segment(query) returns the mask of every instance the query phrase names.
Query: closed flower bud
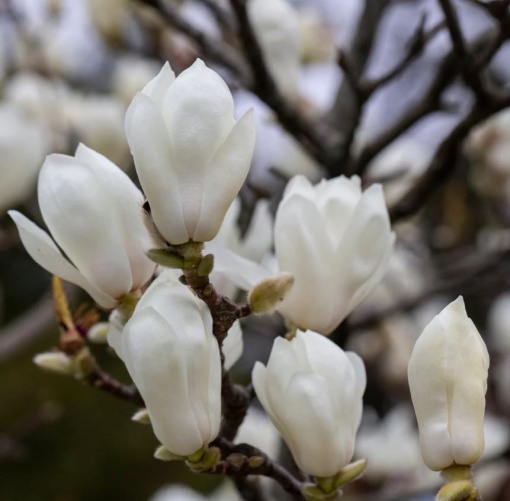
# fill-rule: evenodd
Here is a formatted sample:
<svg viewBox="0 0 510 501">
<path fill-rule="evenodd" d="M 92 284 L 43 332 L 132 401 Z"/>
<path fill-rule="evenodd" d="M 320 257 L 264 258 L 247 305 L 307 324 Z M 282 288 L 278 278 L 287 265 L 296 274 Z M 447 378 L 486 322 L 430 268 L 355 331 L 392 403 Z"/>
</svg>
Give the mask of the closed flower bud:
<svg viewBox="0 0 510 501">
<path fill-rule="evenodd" d="M 98 344 L 107 344 L 107 335 L 109 328 L 109 322 L 98 322 L 90 328 L 87 332 L 87 339 L 92 342 Z"/>
<path fill-rule="evenodd" d="M 19 212 L 9 211 L 11 217 L 17 225 L 21 239 L 27 251 L 36 262 L 51 273 L 78 285 L 87 291 L 97 303 L 106 308 L 113 308 L 123 296 L 142 287 L 151 278 L 156 265 L 148 259 L 145 253 L 151 246 L 151 239 L 142 217 L 143 195 L 123 172 L 103 156 L 81 144 L 73 157 L 58 154 L 48 155 L 39 175 L 38 196 L 42 216 L 54 239 Z M 56 244 L 65 252 L 71 262 L 64 257 Z"/>
<path fill-rule="evenodd" d="M 249 295 L 248 301 L 252 312 L 256 314 L 266 314 L 274 311 L 289 292 L 294 284 L 294 276 L 290 273 L 280 273 L 261 282 L 253 288 Z"/>
<path fill-rule="evenodd" d="M 304 176 L 296 176 L 288 184 L 276 215 L 275 228 L 275 248 L 280 270 L 294 273 L 295 284 L 277 310 L 300 329 L 309 329 L 328 335 L 359 303 L 365 299 L 384 275 L 392 253 L 395 236 L 391 231 L 389 217 L 380 185 L 373 185 L 362 194 L 359 177 L 349 179 L 342 176 L 328 181 L 324 180 L 314 187 Z"/>
<path fill-rule="evenodd" d="M 253 371 L 253 382 L 256 393 L 265 410 L 287 444 L 297 464 L 305 473 L 318 477 L 332 477 L 341 471 L 353 457 L 355 437 L 362 415 L 362 397 L 366 383 L 366 376 L 363 362 L 356 354 L 344 351 L 324 336 L 313 332 L 298 332 L 291 342 L 281 337 L 275 340 L 267 366 L 257 362 Z"/>
<path fill-rule="evenodd" d="M 434 471 L 443 470 L 455 463 L 459 465 L 472 465 L 480 459 L 484 448 L 484 438 L 483 427 L 489 358 L 486 346 L 472 321 L 467 317 L 462 296 L 451 303 L 429 323 L 417 341 L 410 360 L 408 374 L 411 394 L 418 422 L 422 455 L 427 466 Z"/>
<path fill-rule="evenodd" d="M 178 456 L 187 457 L 207 446 L 216 436 L 219 430 L 221 415 L 221 364 L 218 344 L 212 333 L 212 318 L 208 308 L 188 288 L 181 284 L 171 270 L 161 274 L 147 290 L 139 302 L 133 315 L 124 328 L 116 348 L 130 375 L 143 397 L 155 435 L 170 452 Z"/>
<path fill-rule="evenodd" d="M 233 98 L 225 82 L 201 61 L 197 61 L 176 78 L 169 65 L 165 64 L 160 73 L 133 100 L 126 115 L 125 126 L 127 138 L 133 155 L 138 176 L 151 207 L 151 215 L 158 230 L 170 244 L 179 245 L 189 241 L 202 242 L 212 240 L 218 232 L 226 212 L 245 180 L 251 163 L 255 140 L 255 127 L 252 113 L 248 112 L 236 123 L 233 117 L 234 109 Z"/>
<path fill-rule="evenodd" d="M 70 357 L 63 352 L 55 351 L 53 352 L 48 352 L 39 354 L 34 357 L 33 362 L 40 368 L 48 372 L 65 375 L 74 375 L 74 366 Z"/>
</svg>

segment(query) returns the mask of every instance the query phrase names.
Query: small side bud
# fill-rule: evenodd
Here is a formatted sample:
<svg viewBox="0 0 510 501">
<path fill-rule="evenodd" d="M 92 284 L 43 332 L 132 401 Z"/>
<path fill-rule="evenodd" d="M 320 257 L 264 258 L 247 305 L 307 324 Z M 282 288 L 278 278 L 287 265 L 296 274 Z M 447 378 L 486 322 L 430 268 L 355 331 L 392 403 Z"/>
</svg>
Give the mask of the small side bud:
<svg viewBox="0 0 510 501">
<path fill-rule="evenodd" d="M 444 485 L 439 491 L 436 497 L 436 501 L 477 501 L 479 494 L 478 489 L 474 486 L 470 480 L 457 480 Z"/>
<path fill-rule="evenodd" d="M 214 264 L 214 255 L 212 254 L 208 254 L 202 258 L 197 268 L 197 272 L 198 276 L 207 276 L 211 274 L 213 270 Z"/>
<path fill-rule="evenodd" d="M 294 283 L 294 278 L 293 274 L 285 272 L 262 281 L 253 288 L 249 295 L 248 302 L 252 312 L 255 314 L 268 314 L 274 311 L 285 297 L 292 287 Z"/>
<path fill-rule="evenodd" d="M 180 255 L 174 252 L 163 249 L 149 249 L 146 254 L 150 259 L 157 264 L 167 268 L 182 269 L 184 264 L 184 258 Z"/>
<path fill-rule="evenodd" d="M 74 371 L 72 359 L 63 352 L 55 351 L 53 352 L 47 352 L 36 355 L 33 359 L 33 362 L 41 369 L 48 372 L 65 375 L 73 375 Z"/>
<path fill-rule="evenodd" d="M 146 425 L 150 424 L 150 418 L 146 408 L 139 410 L 132 415 L 131 420 L 140 424 L 142 424 Z"/>
<path fill-rule="evenodd" d="M 179 456 L 178 456 L 170 452 L 165 446 L 161 445 L 155 450 L 154 457 L 155 458 L 162 461 L 170 461 L 183 460 L 186 458 Z"/>
<path fill-rule="evenodd" d="M 98 322 L 90 328 L 87 332 L 87 339 L 92 342 L 96 344 L 107 344 L 107 335 L 109 327 L 109 322 Z"/>
<path fill-rule="evenodd" d="M 265 460 L 262 456 L 252 456 L 248 458 L 248 464 L 251 469 L 256 469 L 260 467 L 264 464 Z"/>
</svg>

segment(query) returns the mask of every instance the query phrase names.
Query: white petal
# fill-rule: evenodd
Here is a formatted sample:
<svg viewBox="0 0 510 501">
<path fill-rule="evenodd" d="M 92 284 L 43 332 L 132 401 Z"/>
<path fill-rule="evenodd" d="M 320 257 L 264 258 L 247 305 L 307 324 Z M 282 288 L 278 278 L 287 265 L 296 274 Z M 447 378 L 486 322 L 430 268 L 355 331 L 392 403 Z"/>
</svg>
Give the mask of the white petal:
<svg viewBox="0 0 510 501">
<path fill-rule="evenodd" d="M 145 307 L 139 315 L 135 313 L 125 327 L 122 338 L 122 351 L 127 368 L 144 399 L 148 410 L 155 435 L 172 453 L 185 456 L 193 453 L 204 445 L 189 393 L 187 357 L 180 353 L 179 335 L 153 308 Z"/>
<path fill-rule="evenodd" d="M 166 61 L 158 75 L 145 85 L 141 92 L 151 98 L 158 108 L 161 109 L 164 99 L 165 93 L 175 80 L 175 74 L 170 67 L 169 63 Z"/>
<path fill-rule="evenodd" d="M 166 128 L 160 113 L 151 100 L 143 94 L 138 94 L 130 105 L 126 115 L 126 134 L 134 158 L 136 170 L 142 186 L 151 206 L 152 216 L 157 227 L 166 240 L 173 244 L 181 244 L 186 242 L 190 239 L 184 220 L 179 180 L 174 169 L 174 160 Z"/>
<path fill-rule="evenodd" d="M 29 254 L 37 263 L 51 273 L 60 277 L 81 287 L 89 293 L 98 304 L 106 308 L 113 308 L 116 304 L 115 299 L 101 291 L 91 283 L 70 263 L 66 260 L 47 233 L 38 227 L 27 218 L 17 211 L 9 211 L 8 213 L 15 223 L 18 229 L 22 243 Z"/>
<path fill-rule="evenodd" d="M 225 360 L 224 364 L 226 369 L 228 370 L 238 361 L 241 356 L 243 352 L 243 334 L 240 323 L 239 321 L 236 321 L 229 330 L 227 336 L 223 342 L 222 350 L 224 354 Z"/>
<path fill-rule="evenodd" d="M 250 224 L 241 245 L 241 251 L 242 255 L 259 263 L 265 255 L 270 251 L 273 244 L 273 229 L 274 223 L 269 206 L 268 200 L 260 200 L 256 205 Z"/>
<path fill-rule="evenodd" d="M 199 218 L 193 237 L 194 241 L 207 241 L 212 240 L 219 230 L 226 212 L 231 203 L 236 196 L 245 180 L 251 164 L 255 142 L 255 124 L 252 110 L 249 110 L 237 123 L 214 156 L 205 172 L 204 189 Z"/>
<path fill-rule="evenodd" d="M 328 333 L 338 325 L 337 318 L 343 298 L 333 293 L 335 285 L 331 275 L 331 268 L 333 264 L 333 248 L 325 230 L 324 223 L 316 205 L 312 201 L 299 195 L 292 195 L 281 203 L 276 214 L 275 227 L 275 248 L 280 270 L 292 272 L 295 277 L 295 284 L 278 309 L 283 315 L 301 329 L 308 329 L 322 333 Z"/>
<path fill-rule="evenodd" d="M 224 274 L 238 286 L 244 290 L 248 291 L 261 281 L 272 276 L 270 272 L 262 266 L 235 253 L 221 244 L 212 241 L 207 243 L 206 248 L 207 252 L 214 254 L 215 258 L 214 267 L 215 272 Z"/>
<path fill-rule="evenodd" d="M 117 298 L 129 292 L 133 288 L 131 270 L 123 239 L 123 229 L 118 227 L 118 220 L 115 207 L 110 198 L 110 191 L 97 174 L 96 170 L 90 165 L 64 155 L 49 155 L 41 170 L 38 186 L 38 197 L 42 215 L 47 226 L 55 240 L 86 278 L 107 294 Z"/>
<path fill-rule="evenodd" d="M 176 174 L 182 196 L 181 200 L 186 227 L 190 236 L 195 234 L 201 211 L 202 199 L 208 191 L 216 188 L 205 184 L 206 174 L 216 153 L 234 126 L 233 109 L 233 99 L 227 86 L 218 74 L 206 67 L 202 61 L 197 60 L 191 67 L 181 73 L 166 93 L 161 115 L 167 126 L 174 163 L 172 167 Z M 227 202 L 216 230 L 218 230 L 226 210 L 235 196 L 235 193 Z M 230 184 L 227 179 L 221 181 Z"/>
</svg>

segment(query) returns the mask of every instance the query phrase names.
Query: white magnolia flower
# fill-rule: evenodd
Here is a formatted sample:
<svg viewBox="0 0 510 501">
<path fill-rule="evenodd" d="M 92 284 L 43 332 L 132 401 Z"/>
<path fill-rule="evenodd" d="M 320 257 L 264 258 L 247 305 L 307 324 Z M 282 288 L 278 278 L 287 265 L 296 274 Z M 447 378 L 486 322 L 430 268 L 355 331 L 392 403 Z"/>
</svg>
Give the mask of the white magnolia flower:
<svg viewBox="0 0 510 501">
<path fill-rule="evenodd" d="M 216 237 L 226 212 L 244 182 L 249 169 L 255 142 L 255 128 L 252 113 L 248 112 L 236 123 L 233 118 L 234 108 L 232 96 L 227 86 L 218 74 L 206 67 L 202 60 L 198 60 L 176 78 L 169 65 L 165 64 L 158 76 L 154 79 L 135 97 L 128 110 L 125 123 L 126 133 L 141 183 L 150 204 L 152 216 L 157 229 L 168 242 L 175 245 L 187 243 L 190 239 L 199 242 L 208 241 Z"/>
<path fill-rule="evenodd" d="M 293 273 L 295 278 L 294 286 L 279 307 L 279 311 L 289 320 L 301 329 L 310 329 L 327 335 L 367 296 L 383 277 L 392 254 L 395 237 L 391 230 L 388 214 L 381 187 L 375 184 L 362 193 L 359 177 L 349 179 L 342 176 L 328 181 L 324 180 L 314 187 L 304 176 L 296 176 L 288 184 L 276 215 L 275 228 L 275 248 L 280 270 Z"/>
<path fill-rule="evenodd" d="M 218 434 L 221 417 L 221 364 L 218 344 L 212 333 L 212 318 L 207 306 L 186 287 L 181 284 L 172 272 L 165 272 L 154 281 L 142 297 L 122 333 L 121 341 L 117 348 L 122 359 L 126 365 L 130 375 L 144 399 L 155 435 L 171 453 L 181 456 L 188 456 L 208 445 Z"/>
<path fill-rule="evenodd" d="M 416 343 L 409 364 L 409 383 L 413 402 L 418 422 L 421 448 L 424 461 L 431 470 L 437 471 L 445 469 L 455 463 L 461 465 L 470 465 L 476 463 L 481 457 L 484 447 L 484 436 L 483 427 L 489 358 L 486 346 L 472 321 L 468 318 L 462 297 L 451 303 L 429 323 Z"/>
<path fill-rule="evenodd" d="M 38 199 L 43 218 L 55 242 L 51 239 L 49 235 L 20 213 L 16 211 L 8 211 L 18 228 L 21 239 L 27 251 L 36 262 L 51 273 L 78 285 L 87 291 L 97 303 L 106 308 L 113 308 L 123 296 L 142 287 L 152 276 L 155 266 L 144 254 L 153 244 L 144 223 L 141 206 L 144 199 L 142 194 L 125 174 L 103 156 L 80 144 L 74 157 L 57 154 L 49 155 L 41 168 L 38 185 Z M 70 261 L 64 257 L 56 244 L 64 251 Z"/>
<path fill-rule="evenodd" d="M 297 84 L 301 51 L 300 34 L 300 24 L 298 14 L 287 0 L 250 0 L 247 5 L 249 17 L 265 58 L 266 63 L 281 92 L 294 99 L 297 95 Z"/>
<path fill-rule="evenodd" d="M 49 139 L 42 127 L 35 122 L 25 119 L 17 109 L 10 105 L 1 105 L 0 110 L 0 214 L 4 212 L 7 208 L 24 201 L 34 190 L 41 163 L 49 147 Z"/>
<path fill-rule="evenodd" d="M 280 337 L 275 340 L 267 366 L 257 362 L 252 375 L 254 387 L 258 397 L 271 420 L 288 445 L 297 464 L 304 472 L 314 476 L 323 477 L 333 476 L 349 463 L 353 456 L 355 439 L 362 412 L 362 397 L 366 383 L 366 376 L 363 362 L 356 354 L 344 351 L 327 338 L 317 333 L 298 331 L 294 339 L 290 341 Z"/>
</svg>

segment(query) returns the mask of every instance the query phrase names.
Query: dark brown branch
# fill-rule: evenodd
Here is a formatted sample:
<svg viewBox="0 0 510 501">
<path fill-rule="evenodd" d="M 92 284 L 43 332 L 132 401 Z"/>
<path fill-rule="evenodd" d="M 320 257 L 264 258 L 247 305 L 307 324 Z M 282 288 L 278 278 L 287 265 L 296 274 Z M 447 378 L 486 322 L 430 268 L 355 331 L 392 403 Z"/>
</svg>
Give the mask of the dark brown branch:
<svg viewBox="0 0 510 501">
<path fill-rule="evenodd" d="M 223 66 L 231 71 L 239 81 L 245 85 L 249 85 L 249 79 L 246 66 L 242 60 L 234 50 L 228 45 L 218 40 L 210 38 L 180 15 L 177 8 L 168 2 L 163 2 L 159 0 L 137 0 L 141 3 L 150 6 L 155 9 L 168 24 L 186 35 L 197 44 L 205 57 Z"/>
<path fill-rule="evenodd" d="M 101 369 L 96 363 L 93 370 L 82 379 L 87 384 L 124 401 L 130 402 L 139 407 L 145 407 L 145 404 L 140 394 L 134 385 L 127 385 L 120 382 Z"/>
<path fill-rule="evenodd" d="M 234 28 L 234 21 L 231 17 L 216 0 L 199 0 L 200 4 L 201 3 L 209 10 L 224 33 L 230 34 Z"/>
<path fill-rule="evenodd" d="M 440 99 L 443 92 L 454 79 L 457 75 L 454 56 L 451 54 L 443 59 L 438 68 L 435 76 L 432 80 L 428 89 L 418 103 L 411 103 L 408 108 L 407 112 L 396 122 L 392 125 L 388 126 L 381 134 L 363 148 L 357 158 L 353 160 L 348 170 L 349 173 L 355 173 L 362 175 L 370 162 L 377 154 L 420 120 L 429 114 L 440 109 L 441 105 Z"/>
<path fill-rule="evenodd" d="M 234 444 L 223 438 L 218 438 L 211 445 L 219 447 L 222 452 L 222 460 L 213 468 L 204 472 L 211 474 L 224 474 L 232 476 L 245 477 L 249 475 L 259 475 L 266 476 L 274 480 L 297 501 L 306 501 L 301 491 L 305 484 L 300 482 L 287 470 L 282 466 L 275 462 L 260 450 L 248 444 Z"/>
<path fill-rule="evenodd" d="M 238 35 L 252 74 L 252 81 L 251 90 L 274 111 L 282 126 L 290 133 L 303 145 L 310 155 L 323 165 L 327 165 L 329 161 L 327 143 L 332 140 L 327 136 L 327 132 L 320 129 L 320 124 L 311 121 L 301 113 L 295 105 L 287 101 L 281 93 L 268 69 L 261 49 L 249 19 L 245 0 L 229 0 L 238 23 Z"/>
<path fill-rule="evenodd" d="M 490 101 L 491 98 L 484 85 L 479 69 L 473 63 L 472 56 L 466 47 L 464 38 L 460 26 L 457 14 L 454 8 L 449 0 L 438 0 L 445 17 L 448 30 L 452 43 L 454 52 L 459 60 L 460 66 L 460 71 L 466 84 L 470 87 L 477 97 L 480 102 Z"/>
<path fill-rule="evenodd" d="M 482 121 L 498 111 L 510 106 L 510 95 L 501 98 L 490 107 L 476 103 L 466 117 L 455 126 L 440 145 L 428 169 L 411 189 L 390 210 L 390 217 L 393 222 L 413 214 L 422 207 L 432 191 L 438 187 L 449 176 L 453 169 L 463 141 L 471 129 Z"/>
<path fill-rule="evenodd" d="M 444 27 L 444 23 L 440 22 L 425 33 L 424 28 L 426 17 L 423 16 L 416 31 L 407 44 L 407 50 L 401 60 L 396 63 L 394 67 L 385 74 L 373 80 L 367 80 L 361 84 L 363 92 L 367 99 L 373 92 L 393 80 L 405 71 L 414 60 L 423 53 L 426 46 Z"/>
</svg>

